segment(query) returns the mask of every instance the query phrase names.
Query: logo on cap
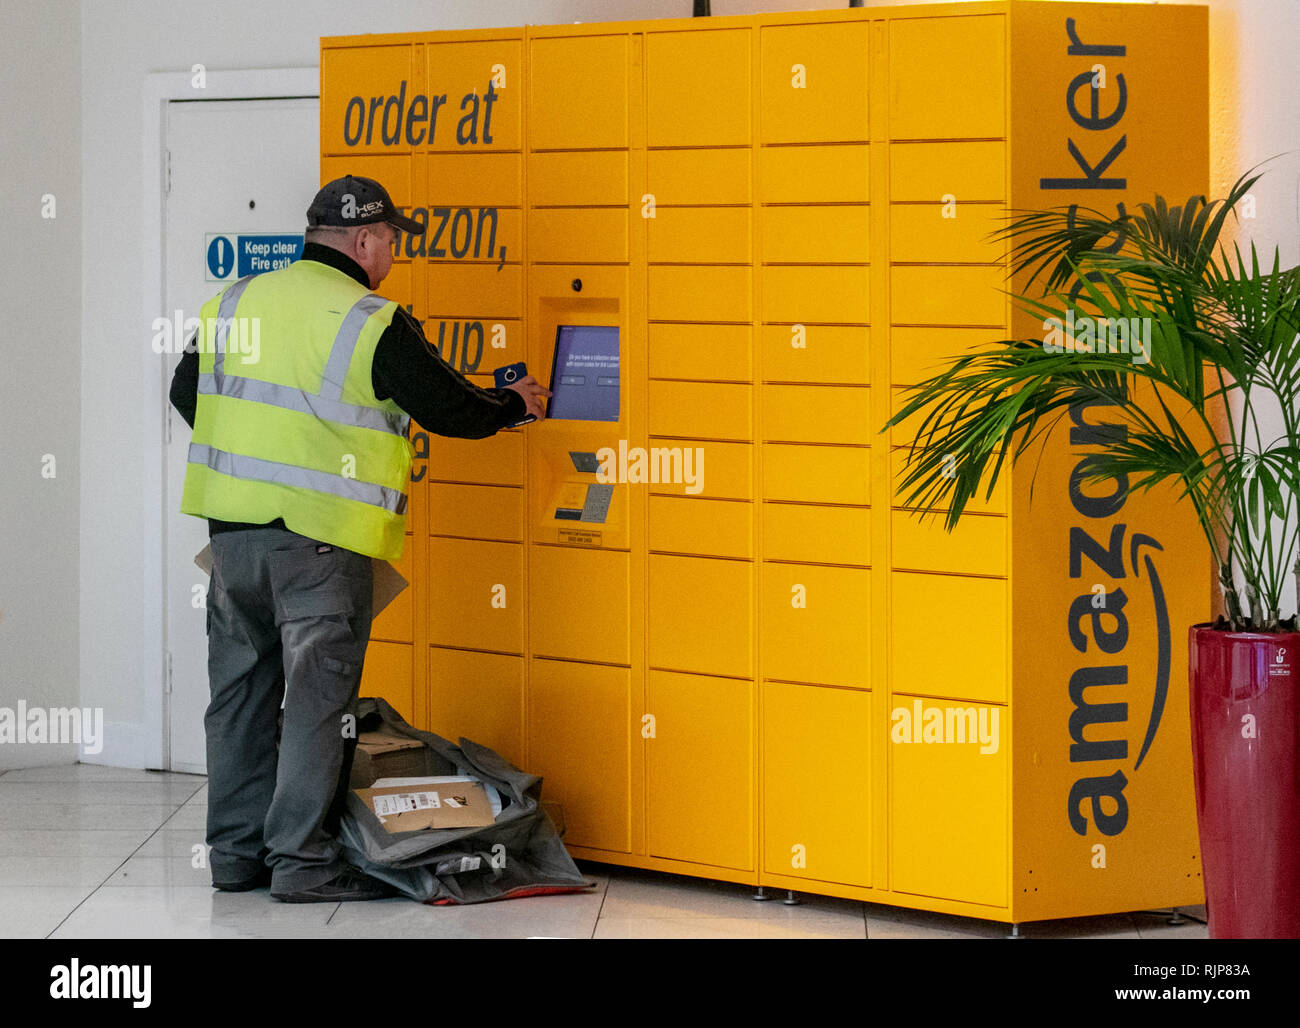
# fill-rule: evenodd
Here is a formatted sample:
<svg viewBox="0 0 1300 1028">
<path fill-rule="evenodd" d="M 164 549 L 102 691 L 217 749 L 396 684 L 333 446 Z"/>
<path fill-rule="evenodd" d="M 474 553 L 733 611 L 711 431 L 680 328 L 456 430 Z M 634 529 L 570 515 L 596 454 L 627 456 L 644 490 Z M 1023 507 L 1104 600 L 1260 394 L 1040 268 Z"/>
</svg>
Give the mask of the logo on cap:
<svg viewBox="0 0 1300 1028">
<path fill-rule="evenodd" d="M 375 180 L 359 176 L 348 175 L 327 183 L 316 195 L 308 209 L 307 216 L 309 226 L 351 227 L 386 222 L 403 231 L 413 234 L 423 234 L 426 225 L 400 214 L 384 187 Z"/>
</svg>

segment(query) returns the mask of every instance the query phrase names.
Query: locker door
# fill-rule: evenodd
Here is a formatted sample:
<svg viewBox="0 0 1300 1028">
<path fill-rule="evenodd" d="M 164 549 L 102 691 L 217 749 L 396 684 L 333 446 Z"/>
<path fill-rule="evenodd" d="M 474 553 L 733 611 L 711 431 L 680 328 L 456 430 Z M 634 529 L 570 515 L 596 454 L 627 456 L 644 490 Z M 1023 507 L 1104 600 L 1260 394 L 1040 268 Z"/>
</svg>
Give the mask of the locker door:
<svg viewBox="0 0 1300 1028">
<path fill-rule="evenodd" d="M 568 844 L 630 853 L 630 785 L 631 675 L 627 669 L 560 660 L 533 659 L 529 669 L 527 707 L 528 769 L 545 780 L 546 797 L 563 805 Z"/>
<path fill-rule="evenodd" d="M 530 646 L 534 654 L 580 660 L 627 664 L 629 660 L 629 556 L 624 552 L 566 546 L 532 545 L 530 580 L 535 585 L 530 604 Z"/>
<path fill-rule="evenodd" d="M 1001 14 L 947 18 L 897 19 L 890 23 L 890 135 L 896 139 L 1002 138 L 1005 134 L 1006 77 L 1005 19 Z"/>
<path fill-rule="evenodd" d="M 767 681 L 763 687 L 763 868 L 771 873 L 862 886 L 871 885 L 871 806 L 869 782 L 871 742 L 869 692 Z"/>
<path fill-rule="evenodd" d="M 869 644 L 871 604 L 870 571 L 865 569 L 773 562 L 765 562 L 761 572 L 763 604 L 760 658 L 763 676 L 803 682 L 835 684 L 859 689 L 868 689 L 871 677 Z"/>
<path fill-rule="evenodd" d="M 890 820 L 891 885 L 900 892 L 1002 906 L 1007 902 L 1008 835 L 1007 802 L 1008 754 L 1010 750 L 1010 708 L 966 702 L 940 701 L 894 693 L 892 719 L 902 710 L 911 715 L 920 701 L 923 725 L 929 709 L 942 710 L 944 732 L 954 740 L 967 732 L 970 720 L 965 710 L 974 711 L 977 732 L 981 706 L 991 741 L 993 724 L 997 726 L 996 751 L 984 753 L 995 743 L 944 741 L 895 741 L 894 727 L 903 723 L 901 718 L 891 723 L 890 762 Z M 962 712 L 948 728 L 949 708 Z"/>
<path fill-rule="evenodd" d="M 1009 593 L 1007 580 L 895 571 L 891 573 L 891 646 L 894 657 L 890 684 L 896 692 L 932 696 L 962 697 L 989 703 L 1003 703 L 1009 699 L 1008 652 Z M 925 612 L 942 610 L 966 624 L 978 625 L 978 630 L 966 633 L 961 646 L 934 646 L 931 620 Z"/>
<path fill-rule="evenodd" d="M 522 113 L 525 93 L 521 70 L 522 42 L 517 37 L 486 40 L 454 40 L 428 43 L 425 47 L 429 92 L 446 98 L 438 110 L 433 132 L 425 134 L 425 149 L 449 151 L 519 150 L 522 142 Z M 428 105 L 432 109 L 435 101 L 431 98 Z"/>
<path fill-rule="evenodd" d="M 902 265 L 891 268 L 891 319 L 894 324 L 908 325 L 1001 326 L 1006 321 L 1005 269 L 1000 266 L 936 266 Z"/>
<path fill-rule="evenodd" d="M 522 159 L 519 153 L 487 153 L 459 152 L 429 154 L 425 162 L 427 180 L 425 193 L 431 204 L 503 207 L 517 208 L 522 205 Z M 518 248 L 511 248 L 511 253 L 518 253 Z"/>
<path fill-rule="evenodd" d="M 705 30 L 693 28 L 685 31 L 651 32 L 646 35 L 646 73 L 647 136 L 649 146 L 704 146 L 747 145 L 750 141 L 750 29 Z"/>
<path fill-rule="evenodd" d="M 408 146 L 401 114 L 397 114 L 399 100 L 411 101 L 418 90 L 413 46 L 409 44 L 331 48 L 322 52 L 320 118 L 321 122 L 320 150 L 322 154 L 373 154 Z M 406 83 L 406 96 L 402 97 L 400 83 Z M 390 112 L 385 125 L 385 105 Z"/>
<path fill-rule="evenodd" d="M 523 588 L 523 552 L 520 544 L 431 537 L 430 542 L 429 581 L 440 585 L 429 592 L 429 642 L 441 645 L 522 654 L 525 598 Z"/>
<path fill-rule="evenodd" d="M 869 24 L 864 22 L 762 27 L 760 80 L 761 100 L 760 125 L 763 143 L 791 143 L 865 141 L 868 137 L 868 104 L 867 100 Z"/>
<path fill-rule="evenodd" d="M 629 39 L 625 34 L 533 38 L 531 46 L 529 149 L 622 148 L 628 146 L 628 73 Z"/>
<path fill-rule="evenodd" d="M 450 740 L 464 737 L 492 748 L 517 766 L 524 767 L 523 723 L 524 659 L 516 656 L 468 651 L 434 646 L 429 652 L 429 730 Z"/>
<path fill-rule="evenodd" d="M 655 720 L 655 738 L 646 740 L 648 797 L 647 842 L 649 855 L 748 870 L 753 869 L 753 812 L 754 768 L 753 716 L 754 688 L 753 680 L 653 671 L 648 674 L 648 707 Z"/>
<path fill-rule="evenodd" d="M 647 653 L 650 666 L 729 675 L 748 675 L 752 673 L 753 619 L 753 565 L 746 561 L 655 554 L 649 557 L 649 605 Z"/>
</svg>

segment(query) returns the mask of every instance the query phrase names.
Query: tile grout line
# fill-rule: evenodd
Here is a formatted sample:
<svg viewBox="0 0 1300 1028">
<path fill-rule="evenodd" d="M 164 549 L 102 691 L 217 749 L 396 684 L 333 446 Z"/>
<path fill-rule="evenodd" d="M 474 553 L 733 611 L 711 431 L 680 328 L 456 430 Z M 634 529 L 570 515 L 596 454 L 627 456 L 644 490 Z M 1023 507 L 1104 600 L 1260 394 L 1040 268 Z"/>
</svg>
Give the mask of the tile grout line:
<svg viewBox="0 0 1300 1028">
<path fill-rule="evenodd" d="M 612 876 L 606 876 L 606 880 L 604 888 L 601 895 L 601 902 L 594 920 L 592 930 L 589 939 L 594 940 L 603 914 L 603 908 L 608 895 L 609 888 L 613 881 Z"/>
<path fill-rule="evenodd" d="M 125 857 L 108 875 L 74 906 L 74 907 L 44 938 L 50 939 L 77 911 L 86 901 L 96 895 L 100 889 L 134 857 L 138 850 L 148 843 L 161 829 L 163 825 L 158 825 L 139 846 Z"/>
<path fill-rule="evenodd" d="M 84 903 L 98 893 L 113 876 L 117 873 L 150 841 L 154 838 L 172 816 L 206 785 L 206 780 L 204 785 L 200 786 L 170 814 L 132 851 L 96 886 L 74 906 L 44 938 L 49 939 L 77 912 Z"/>
</svg>

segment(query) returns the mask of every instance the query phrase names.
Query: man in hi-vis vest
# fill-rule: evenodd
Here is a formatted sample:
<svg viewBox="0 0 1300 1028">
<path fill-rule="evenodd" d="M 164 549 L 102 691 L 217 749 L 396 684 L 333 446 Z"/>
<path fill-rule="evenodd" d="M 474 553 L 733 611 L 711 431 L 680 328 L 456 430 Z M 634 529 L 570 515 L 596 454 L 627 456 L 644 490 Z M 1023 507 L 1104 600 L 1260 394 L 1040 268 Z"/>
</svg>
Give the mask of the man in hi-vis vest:
<svg viewBox="0 0 1300 1028">
<path fill-rule="evenodd" d="M 530 375 L 506 389 L 480 389 L 442 360 L 407 311 L 373 292 L 390 271 L 397 229 L 419 234 L 425 226 L 400 214 L 382 185 L 370 179 L 348 175 L 321 188 L 308 210 L 303 254 L 289 267 L 238 280 L 208 302 L 172 381 L 170 400 L 194 430 L 180 510 L 208 519 L 213 559 L 207 606 L 211 700 L 205 718 L 209 783 L 207 833 L 214 887 L 237 892 L 270 884 L 273 897 L 290 903 L 375 899 L 396 891 L 343 862 L 337 836 L 355 744 L 355 732 L 345 733 L 345 714 L 354 713 L 372 616 L 372 558 L 397 559 L 402 551 L 410 465 L 409 418 L 434 434 L 482 439 L 531 415 L 543 419 L 545 390 Z M 277 755 L 276 734 L 282 699 L 285 711 Z"/>
</svg>

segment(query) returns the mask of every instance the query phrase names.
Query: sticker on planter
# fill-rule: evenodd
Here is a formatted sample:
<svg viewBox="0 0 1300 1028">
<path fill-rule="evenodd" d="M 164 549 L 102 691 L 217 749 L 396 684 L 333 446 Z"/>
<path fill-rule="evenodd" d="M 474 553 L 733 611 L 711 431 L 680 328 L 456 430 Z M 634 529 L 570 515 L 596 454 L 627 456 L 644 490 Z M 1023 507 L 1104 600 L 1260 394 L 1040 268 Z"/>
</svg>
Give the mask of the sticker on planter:
<svg viewBox="0 0 1300 1028">
<path fill-rule="evenodd" d="M 1270 677 L 1289 677 L 1291 674 L 1291 664 L 1286 647 L 1279 646 L 1269 667 L 1269 673 Z"/>
</svg>

